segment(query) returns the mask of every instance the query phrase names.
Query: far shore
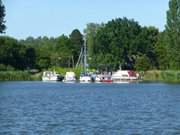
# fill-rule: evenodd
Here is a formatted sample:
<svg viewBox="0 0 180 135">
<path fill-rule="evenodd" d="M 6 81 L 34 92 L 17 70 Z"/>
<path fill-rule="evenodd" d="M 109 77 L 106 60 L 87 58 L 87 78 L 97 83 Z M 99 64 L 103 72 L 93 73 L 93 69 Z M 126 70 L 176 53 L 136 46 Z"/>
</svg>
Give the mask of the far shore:
<svg viewBox="0 0 180 135">
<path fill-rule="evenodd" d="M 148 71 L 144 71 L 139 72 L 139 73 L 141 77 L 142 82 L 154 82 L 171 83 L 180 84 L 180 71 L 168 70 L 163 71 L 161 70 L 150 70 Z M 42 72 L 36 73 L 33 74 L 26 71 L 0 71 L 0 81 L 41 81 Z"/>
<path fill-rule="evenodd" d="M 142 78 L 143 81 L 146 82 L 155 82 L 170 83 L 176 83 L 174 84 L 180 83 L 180 71 L 170 70 L 149 70 L 151 71 L 141 72 L 140 73 L 140 74 Z"/>
</svg>

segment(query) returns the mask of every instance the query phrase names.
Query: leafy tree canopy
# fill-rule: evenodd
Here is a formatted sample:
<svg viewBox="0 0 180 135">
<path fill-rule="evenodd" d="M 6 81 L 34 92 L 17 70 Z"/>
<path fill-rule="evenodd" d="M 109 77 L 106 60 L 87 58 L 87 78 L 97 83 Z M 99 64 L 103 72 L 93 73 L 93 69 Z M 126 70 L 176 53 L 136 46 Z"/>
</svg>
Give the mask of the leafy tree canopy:
<svg viewBox="0 0 180 135">
<path fill-rule="evenodd" d="M 2 0 L 0 0 L 0 33 L 3 33 L 6 28 L 4 19 L 5 15 L 5 8 L 2 2 Z"/>
<path fill-rule="evenodd" d="M 168 39 L 168 43 L 170 56 L 171 61 L 170 62 L 170 67 L 173 69 L 180 69 L 180 37 L 179 39 L 180 33 L 180 0 L 170 0 L 169 3 L 169 10 L 167 12 L 167 21 L 166 30 Z"/>
</svg>

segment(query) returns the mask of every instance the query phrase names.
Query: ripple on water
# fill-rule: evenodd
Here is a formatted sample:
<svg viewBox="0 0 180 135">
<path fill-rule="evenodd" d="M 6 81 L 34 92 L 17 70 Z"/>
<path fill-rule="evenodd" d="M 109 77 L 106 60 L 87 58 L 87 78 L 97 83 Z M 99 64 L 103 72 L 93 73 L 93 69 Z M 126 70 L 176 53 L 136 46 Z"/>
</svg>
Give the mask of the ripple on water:
<svg viewBox="0 0 180 135">
<path fill-rule="evenodd" d="M 97 135 L 101 134 L 106 135 L 149 135 L 169 135 L 180 134 L 180 85 L 154 84 L 142 84 L 118 85 L 114 84 L 110 85 L 102 84 L 71 84 L 53 83 L 31 82 L 2 82 L 0 85 L 0 135 L 20 135 L 18 134 L 27 135 L 25 134 L 39 135 Z"/>
</svg>

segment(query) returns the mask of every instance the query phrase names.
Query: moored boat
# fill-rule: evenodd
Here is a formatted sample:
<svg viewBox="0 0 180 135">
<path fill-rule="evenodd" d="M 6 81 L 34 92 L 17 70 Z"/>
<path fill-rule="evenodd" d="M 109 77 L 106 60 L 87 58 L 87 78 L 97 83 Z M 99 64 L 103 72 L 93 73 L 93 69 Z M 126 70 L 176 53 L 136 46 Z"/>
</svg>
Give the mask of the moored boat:
<svg viewBox="0 0 180 135">
<path fill-rule="evenodd" d="M 102 77 L 101 75 L 97 74 L 95 75 L 94 75 L 93 79 L 95 83 L 101 83 Z"/>
<path fill-rule="evenodd" d="M 76 81 L 76 76 L 74 72 L 66 72 L 65 76 L 63 81 L 66 83 L 75 83 Z"/>
<path fill-rule="evenodd" d="M 63 79 L 63 75 L 62 77 L 59 73 L 58 75 L 55 71 L 44 71 L 42 77 L 42 81 L 62 81 Z"/>
<path fill-rule="evenodd" d="M 113 81 L 111 75 L 104 75 L 102 79 L 101 78 L 101 82 L 106 83 L 113 83 Z"/>
<path fill-rule="evenodd" d="M 79 81 L 81 82 L 79 83 L 91 83 L 92 80 L 90 75 L 85 73 L 81 73 Z"/>
<path fill-rule="evenodd" d="M 86 40 L 84 37 L 84 44 L 82 48 L 81 49 L 81 50 L 78 61 L 76 65 L 76 67 L 81 67 L 82 69 L 83 67 L 82 72 L 80 76 L 79 81 L 81 83 L 91 83 L 93 79 L 92 78 L 90 74 L 87 69 L 88 68 L 87 59 L 87 49 Z"/>
<path fill-rule="evenodd" d="M 95 80 L 94 78 L 95 81 L 93 82 L 98 83 L 112 83 L 113 82 L 110 74 L 96 74 L 95 78 L 94 76 Z"/>
<path fill-rule="evenodd" d="M 137 73 L 135 71 L 127 70 L 118 70 L 118 71 L 112 74 L 112 77 L 113 83 L 128 83 L 137 82 L 138 81 L 138 77 L 139 77 Z"/>
</svg>

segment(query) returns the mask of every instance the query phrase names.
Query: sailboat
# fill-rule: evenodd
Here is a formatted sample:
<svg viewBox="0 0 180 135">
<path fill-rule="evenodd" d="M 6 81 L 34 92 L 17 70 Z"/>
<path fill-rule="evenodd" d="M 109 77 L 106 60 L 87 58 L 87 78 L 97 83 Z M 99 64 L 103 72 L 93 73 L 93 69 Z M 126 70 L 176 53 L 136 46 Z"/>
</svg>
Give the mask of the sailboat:
<svg viewBox="0 0 180 135">
<path fill-rule="evenodd" d="M 85 41 L 84 39 L 84 44 L 82 48 L 81 47 L 81 52 L 79 56 L 78 62 L 77 62 L 76 66 L 77 68 L 80 64 L 83 68 L 83 72 L 81 72 L 79 81 L 81 82 L 79 83 L 90 83 L 91 81 L 92 80 L 90 75 L 87 71 L 88 64 L 87 63 L 87 49 L 86 40 L 84 37 Z"/>
</svg>

